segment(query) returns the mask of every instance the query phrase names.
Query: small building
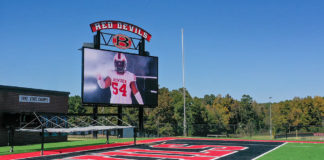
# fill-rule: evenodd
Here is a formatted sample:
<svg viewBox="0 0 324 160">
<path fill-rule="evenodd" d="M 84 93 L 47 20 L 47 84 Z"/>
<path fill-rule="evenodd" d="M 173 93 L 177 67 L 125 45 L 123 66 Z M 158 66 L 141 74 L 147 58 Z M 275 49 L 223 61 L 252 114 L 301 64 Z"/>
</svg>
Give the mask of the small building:
<svg viewBox="0 0 324 160">
<path fill-rule="evenodd" d="M 8 132 L 11 127 L 18 128 L 24 126 L 35 118 L 32 112 L 43 113 L 68 113 L 68 104 L 69 92 L 65 92 L 48 90 L 28 88 L 19 87 L 11 86 L 6 86 L 0 85 L 0 146 L 8 145 Z M 41 143 L 40 133 L 22 132 L 14 132 L 14 145 L 20 145 L 37 143 Z M 45 142 L 58 142 L 67 140 L 67 135 L 57 134 L 51 135 L 46 135 Z"/>
</svg>

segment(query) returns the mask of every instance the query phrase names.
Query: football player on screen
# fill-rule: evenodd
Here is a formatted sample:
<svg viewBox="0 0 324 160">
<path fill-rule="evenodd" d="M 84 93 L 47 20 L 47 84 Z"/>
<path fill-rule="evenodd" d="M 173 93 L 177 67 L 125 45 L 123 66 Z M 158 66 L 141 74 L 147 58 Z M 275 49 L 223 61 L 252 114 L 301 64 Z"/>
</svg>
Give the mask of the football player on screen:
<svg viewBox="0 0 324 160">
<path fill-rule="evenodd" d="M 100 88 L 103 89 L 110 87 L 111 96 L 110 101 L 110 103 L 115 104 L 132 104 L 131 91 L 139 104 L 142 105 L 144 104 L 140 93 L 137 88 L 136 81 L 136 75 L 126 70 L 127 65 L 127 61 L 126 56 L 122 53 L 117 53 L 114 57 L 114 62 L 115 70 L 108 71 L 108 76 L 104 78 L 99 74 L 97 77 L 97 82 Z"/>
</svg>

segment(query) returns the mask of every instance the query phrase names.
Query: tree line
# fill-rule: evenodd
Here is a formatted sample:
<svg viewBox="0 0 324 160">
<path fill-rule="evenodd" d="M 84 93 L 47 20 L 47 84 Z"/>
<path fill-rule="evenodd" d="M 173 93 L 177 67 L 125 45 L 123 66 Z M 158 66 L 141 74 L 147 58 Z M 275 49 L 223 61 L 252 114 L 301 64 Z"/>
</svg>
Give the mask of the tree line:
<svg viewBox="0 0 324 160">
<path fill-rule="evenodd" d="M 268 133 L 270 125 L 270 104 L 271 106 L 271 118 L 273 134 L 278 134 L 284 132 L 290 132 L 298 129 L 302 129 L 306 132 L 320 132 L 319 127 L 324 119 L 324 97 L 315 96 L 302 98 L 296 97 L 292 99 L 275 103 L 257 103 L 250 95 L 243 95 L 240 100 L 236 100 L 228 94 L 223 96 L 222 95 L 206 94 L 203 98 L 193 97 L 186 89 L 186 108 L 187 132 L 189 136 L 207 136 L 207 134 L 220 134 L 250 135 L 258 133 Z M 183 89 L 170 90 L 167 88 L 163 87 L 159 89 L 158 105 L 154 108 L 144 108 L 144 124 L 145 134 L 149 136 L 178 136 L 183 135 Z M 81 96 L 71 96 L 69 99 L 69 113 L 92 113 L 92 109 L 81 105 Z M 133 125 L 138 126 L 138 108 L 124 108 L 122 109 L 125 116 L 122 119 Z M 98 113 L 117 113 L 117 107 L 99 107 Z"/>
</svg>

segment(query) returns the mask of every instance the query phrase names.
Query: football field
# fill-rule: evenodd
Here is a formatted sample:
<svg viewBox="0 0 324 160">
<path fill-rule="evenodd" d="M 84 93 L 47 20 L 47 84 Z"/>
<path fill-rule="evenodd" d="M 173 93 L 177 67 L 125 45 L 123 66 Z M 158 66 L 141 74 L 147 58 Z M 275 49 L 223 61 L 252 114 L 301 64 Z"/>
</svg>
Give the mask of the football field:
<svg viewBox="0 0 324 160">
<path fill-rule="evenodd" d="M 8 155 L 0 156 L 1 160 L 18 159 L 38 160 L 45 159 L 53 160 L 60 159 L 72 160 L 79 159 L 104 160 L 162 160 L 160 159 L 173 160 L 179 159 L 182 160 L 208 160 L 219 159 L 223 160 L 238 159 L 246 160 L 251 159 L 259 159 L 263 160 L 272 159 L 311 159 L 320 160 L 324 155 L 324 142 L 304 142 L 300 143 L 296 142 L 274 141 L 266 140 L 250 140 L 228 139 L 216 139 L 194 138 L 158 138 L 156 139 L 152 139 L 139 141 L 136 146 L 132 142 L 96 145 L 50 150 L 44 152 L 44 156 L 40 156 L 39 151 L 35 152 Z"/>
<path fill-rule="evenodd" d="M 322 143 L 288 143 L 283 146 L 263 156 L 264 157 L 258 158 L 261 160 L 283 160 L 281 159 L 290 160 L 319 160 L 323 159 L 324 155 L 324 144 Z"/>
</svg>

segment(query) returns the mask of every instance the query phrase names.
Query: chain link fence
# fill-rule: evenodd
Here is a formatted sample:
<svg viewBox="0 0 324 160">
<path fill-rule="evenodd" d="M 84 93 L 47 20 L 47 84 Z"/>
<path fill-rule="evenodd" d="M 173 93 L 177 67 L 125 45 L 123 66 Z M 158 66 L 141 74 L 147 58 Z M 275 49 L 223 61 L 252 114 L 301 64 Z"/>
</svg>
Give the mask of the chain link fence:
<svg viewBox="0 0 324 160">
<path fill-rule="evenodd" d="M 217 124 L 187 124 L 187 135 L 191 137 L 206 137 L 229 138 L 233 138 L 256 139 L 265 139 L 288 140 L 315 140 L 324 141 L 324 126 L 317 126 L 313 125 L 307 126 L 291 126 L 284 128 L 279 128 L 273 127 L 271 132 L 269 126 L 256 126 L 252 124 L 247 124 L 243 125 L 237 124 L 231 124 L 227 126 L 221 126 Z M 150 125 L 152 126 L 145 125 L 145 137 L 162 137 L 179 136 L 183 136 L 183 126 L 178 126 L 176 127 L 168 123 L 159 123 L 161 124 Z"/>
</svg>

